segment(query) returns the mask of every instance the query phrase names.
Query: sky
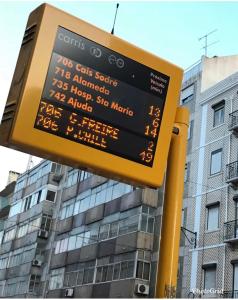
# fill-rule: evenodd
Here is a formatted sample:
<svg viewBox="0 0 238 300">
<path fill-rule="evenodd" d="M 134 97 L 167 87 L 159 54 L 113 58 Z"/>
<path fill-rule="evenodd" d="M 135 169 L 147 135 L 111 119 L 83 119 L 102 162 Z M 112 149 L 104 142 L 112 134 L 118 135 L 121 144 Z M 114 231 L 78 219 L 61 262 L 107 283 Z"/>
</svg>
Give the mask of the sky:
<svg viewBox="0 0 238 300">
<path fill-rule="evenodd" d="M 204 53 L 204 39 L 198 40 L 209 32 L 216 30 L 213 34 L 208 36 L 208 44 L 215 43 L 208 48 L 207 56 L 225 56 L 238 54 L 238 44 L 236 39 L 238 24 L 238 1 L 211 1 L 186 1 L 182 2 L 178 1 L 173 2 L 167 1 L 120 1 L 115 28 L 115 35 L 133 44 L 181 67 L 186 69 L 199 60 Z M 4 109 L 16 63 L 29 13 L 42 3 L 38 1 L 0 1 L 0 107 L 0 121 Z M 46 1 L 51 4 L 106 31 L 111 32 L 117 2 L 111 1 L 81 1 Z M 21 173 L 26 171 L 29 155 L 0 146 L 0 192 L 6 185 L 9 169 Z M 33 157 L 33 164 L 39 163 L 40 159 Z"/>
</svg>

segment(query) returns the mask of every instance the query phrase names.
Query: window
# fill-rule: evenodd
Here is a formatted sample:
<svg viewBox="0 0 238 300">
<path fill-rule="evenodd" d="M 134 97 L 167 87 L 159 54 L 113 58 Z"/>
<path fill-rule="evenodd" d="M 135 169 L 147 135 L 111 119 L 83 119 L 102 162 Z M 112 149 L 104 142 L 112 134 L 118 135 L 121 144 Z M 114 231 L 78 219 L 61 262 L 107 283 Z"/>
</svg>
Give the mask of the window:
<svg viewBox="0 0 238 300">
<path fill-rule="evenodd" d="M 145 280 L 149 280 L 150 276 L 150 269 L 151 253 L 148 251 L 138 250 L 138 257 L 136 273 L 136 278 L 140 278 Z"/>
<path fill-rule="evenodd" d="M 24 224 L 23 224 L 19 226 L 17 234 L 17 238 L 19 238 L 27 234 L 28 227 L 28 223 Z"/>
<path fill-rule="evenodd" d="M 222 149 L 220 149 L 213 151 L 211 154 L 210 173 L 210 175 L 213 175 L 218 173 L 221 172 L 222 166 Z"/>
<path fill-rule="evenodd" d="M 126 234 L 130 232 L 136 231 L 138 230 L 139 216 L 140 215 L 134 215 L 136 216 L 131 216 L 131 217 L 120 221 L 119 226 L 119 235 Z M 143 229 L 142 230 L 143 232 Z"/>
<path fill-rule="evenodd" d="M 23 256 L 23 248 L 18 249 L 13 251 L 11 257 L 10 255 L 9 267 L 13 267 L 21 264 L 22 263 L 24 262 L 22 260 Z"/>
<path fill-rule="evenodd" d="M 194 96 L 194 85 L 191 85 L 181 91 L 181 103 L 182 105 L 187 103 L 192 100 L 193 100 Z"/>
<path fill-rule="evenodd" d="M 17 236 L 15 237 L 20 238 L 24 236 L 28 233 L 32 232 L 39 229 L 40 227 L 40 222 L 41 218 L 36 218 L 38 219 L 30 220 L 32 221 L 26 223 L 22 223 L 20 224 L 17 232 Z"/>
<path fill-rule="evenodd" d="M 188 180 L 188 163 L 186 163 L 185 166 L 184 181 L 185 182 L 189 181 Z"/>
<path fill-rule="evenodd" d="M 22 200 L 20 200 L 20 201 L 11 206 L 9 214 L 9 218 L 10 217 L 14 216 L 20 213 L 21 211 L 22 204 Z"/>
<path fill-rule="evenodd" d="M 128 193 L 133 190 L 133 187 L 129 185 L 110 180 L 94 188 L 86 190 L 86 191 L 79 194 L 76 199 L 70 200 L 64 203 L 60 213 L 60 218 L 63 219 L 71 216 L 76 215 L 87 210 L 91 208 L 99 205 L 103 203 L 108 202 L 122 196 L 123 195 Z M 69 207 L 66 214 L 66 207 L 68 203 L 68 205 L 72 204 L 72 207 Z"/>
<path fill-rule="evenodd" d="M 77 247 L 75 247 L 76 243 L 76 236 L 71 236 L 70 238 L 69 236 L 68 247 L 68 251 L 73 250 Z"/>
<path fill-rule="evenodd" d="M 6 254 L 0 257 L 0 270 L 3 269 L 7 268 L 8 258 L 8 253 L 6 257 Z"/>
<path fill-rule="evenodd" d="M 49 282 L 49 289 L 51 290 L 55 289 L 59 289 L 63 287 L 64 272 L 64 268 L 60 268 L 58 269 L 52 270 Z"/>
<path fill-rule="evenodd" d="M 28 185 L 30 185 L 37 181 L 38 177 L 38 173 L 36 171 L 35 173 L 31 174 L 28 179 Z"/>
<path fill-rule="evenodd" d="M 41 176 L 43 176 L 50 172 L 51 168 L 51 163 L 47 163 L 47 164 L 41 167 Z"/>
<path fill-rule="evenodd" d="M 237 222 L 238 218 L 238 197 L 234 197 L 233 200 L 234 200 L 235 208 L 235 219 Z"/>
<path fill-rule="evenodd" d="M 144 232 L 151 233 L 155 232 L 154 231 L 154 218 L 153 214 L 155 213 L 155 209 L 148 206 L 143 205 L 142 208 L 141 220 L 140 225 L 140 230 Z"/>
<path fill-rule="evenodd" d="M 189 124 L 188 131 L 188 137 L 187 138 L 188 140 L 192 138 L 193 134 L 193 132 L 194 120 L 191 120 Z"/>
<path fill-rule="evenodd" d="M 52 173 L 59 174 L 61 173 L 61 169 L 62 165 L 56 163 L 52 163 L 51 170 Z"/>
<path fill-rule="evenodd" d="M 13 296 L 16 295 L 17 289 L 17 283 L 8 283 L 7 285 L 6 283 L 5 290 L 5 297 L 9 296 Z"/>
<path fill-rule="evenodd" d="M 34 259 L 36 251 L 36 244 L 32 244 L 32 245 L 24 247 L 25 248 L 21 248 L 23 252 L 20 264 L 21 264 L 25 263 L 30 262 Z"/>
<path fill-rule="evenodd" d="M 234 263 L 233 266 L 233 292 L 234 294 L 232 298 L 237 298 L 238 284 L 238 263 Z"/>
<path fill-rule="evenodd" d="M 74 198 L 72 199 L 67 201 L 63 203 L 63 204 L 60 214 L 60 219 L 62 220 L 71 216 L 74 214 L 75 199 Z"/>
<path fill-rule="evenodd" d="M 40 283 L 40 278 L 42 278 L 38 275 L 31 275 L 29 285 L 29 292 L 34 294 L 38 294 L 39 293 Z"/>
<path fill-rule="evenodd" d="M 213 110 L 214 110 L 213 127 L 217 126 L 224 123 L 224 117 L 225 105 L 225 101 L 221 101 L 221 102 L 217 104 L 212 106 Z"/>
<path fill-rule="evenodd" d="M 65 273 L 64 286 L 67 287 L 71 287 L 84 284 L 93 283 L 95 268 L 95 261 L 89 261 L 87 262 L 78 264 L 77 267 L 76 265 L 74 266 L 73 264 L 73 271 L 68 271 L 70 272 Z M 75 268 L 75 266 L 76 267 L 76 271 Z"/>
<path fill-rule="evenodd" d="M 135 253 L 125 253 L 127 254 L 123 254 L 119 255 L 113 257 L 115 258 L 107 257 L 105 257 L 97 260 L 96 279 L 96 283 L 109 281 L 122 279 L 129 278 L 133 278 L 134 276 L 135 257 Z"/>
<path fill-rule="evenodd" d="M 207 206 L 207 230 L 215 230 L 219 228 L 219 202 L 218 204 L 214 204 L 209 206 Z"/>
<path fill-rule="evenodd" d="M 28 286 L 28 282 L 26 281 L 20 281 L 18 284 L 18 295 L 22 295 L 26 293 L 27 293 Z"/>
<path fill-rule="evenodd" d="M 55 198 L 55 195 L 56 193 L 52 191 L 48 190 L 47 192 L 46 199 L 48 201 L 54 202 Z"/>
<path fill-rule="evenodd" d="M 40 227 L 41 218 L 40 217 L 38 218 L 33 220 L 29 222 L 28 233 L 38 230 Z"/>
<path fill-rule="evenodd" d="M 216 264 L 213 264 L 209 266 L 203 266 L 204 272 L 204 289 L 206 289 L 208 290 L 212 288 L 216 289 Z"/>
<path fill-rule="evenodd" d="M 15 192 L 19 191 L 20 190 L 24 187 L 25 183 L 25 178 L 21 179 L 20 181 L 20 178 L 17 182 L 15 188 Z"/>
<path fill-rule="evenodd" d="M 3 293 L 4 289 L 5 281 L 0 281 L 0 297 L 2 298 L 3 297 Z"/>
<path fill-rule="evenodd" d="M 26 210 L 30 209 L 31 205 L 32 195 L 27 197 L 24 199 L 24 206 L 23 210 L 25 213 Z"/>
<path fill-rule="evenodd" d="M 103 240 L 108 239 L 108 235 L 110 224 L 105 224 L 100 226 L 99 235 L 99 240 Z"/>
<path fill-rule="evenodd" d="M 2 244 L 3 234 L 4 236 L 4 231 L 0 231 L 0 245 Z"/>
<path fill-rule="evenodd" d="M 83 284 L 93 283 L 94 272 L 95 266 L 95 262 L 88 262 L 86 263 L 85 264 L 84 271 L 83 280 Z"/>
<path fill-rule="evenodd" d="M 78 180 L 78 176 L 79 174 L 78 170 L 75 170 L 73 169 L 68 172 L 68 176 L 66 182 L 66 188 L 70 187 L 76 184 Z"/>
<path fill-rule="evenodd" d="M 16 228 L 16 227 L 14 228 L 9 230 L 5 232 L 5 233 L 4 237 L 3 242 L 7 242 L 14 239 L 15 238 Z"/>
<path fill-rule="evenodd" d="M 87 179 L 88 178 L 92 176 L 92 174 L 85 171 L 81 171 L 80 176 L 80 182 Z"/>
<path fill-rule="evenodd" d="M 43 214 L 40 228 L 43 230 L 48 231 L 50 231 L 52 219 L 52 216 L 51 215 Z"/>
</svg>

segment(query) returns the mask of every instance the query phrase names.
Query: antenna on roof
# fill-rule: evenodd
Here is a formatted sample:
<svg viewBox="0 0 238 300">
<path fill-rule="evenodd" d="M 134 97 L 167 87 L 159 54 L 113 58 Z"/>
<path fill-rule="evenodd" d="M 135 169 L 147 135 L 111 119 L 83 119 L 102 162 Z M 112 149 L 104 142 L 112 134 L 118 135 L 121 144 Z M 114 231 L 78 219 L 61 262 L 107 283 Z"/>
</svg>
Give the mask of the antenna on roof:
<svg viewBox="0 0 238 300">
<path fill-rule="evenodd" d="M 33 156 L 31 155 L 29 155 L 27 166 L 27 167 L 26 171 L 30 170 L 32 168 L 33 164 Z"/>
<path fill-rule="evenodd" d="M 207 56 L 207 48 L 214 44 L 218 43 L 219 42 L 218 40 L 209 44 L 208 43 L 208 36 L 212 34 L 218 30 L 216 29 L 214 29 L 214 30 L 206 34 L 198 39 L 198 41 L 201 41 L 203 38 L 205 41 L 204 40 L 205 44 L 201 49 L 204 49 L 205 51 L 205 56 Z"/>
<path fill-rule="evenodd" d="M 113 27 L 111 33 L 113 36 L 114 32 L 115 25 L 117 14 L 117 12 L 119 7 L 119 3 L 117 3 L 116 8 L 116 10 L 114 20 Z"/>
</svg>

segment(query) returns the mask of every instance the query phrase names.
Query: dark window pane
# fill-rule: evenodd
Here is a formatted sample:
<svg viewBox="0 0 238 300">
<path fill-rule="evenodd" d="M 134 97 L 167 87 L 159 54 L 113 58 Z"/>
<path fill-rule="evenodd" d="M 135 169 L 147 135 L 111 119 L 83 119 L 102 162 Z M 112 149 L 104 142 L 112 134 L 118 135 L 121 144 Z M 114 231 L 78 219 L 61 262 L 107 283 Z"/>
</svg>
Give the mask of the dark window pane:
<svg viewBox="0 0 238 300">
<path fill-rule="evenodd" d="M 147 215 L 148 211 L 148 207 L 144 205 L 142 207 L 142 213 L 146 213 Z"/>
<path fill-rule="evenodd" d="M 113 281 L 114 280 L 115 280 L 119 279 L 120 269 L 120 263 L 118 263 L 114 265 Z"/>
<path fill-rule="evenodd" d="M 41 190 L 36 194 L 38 194 L 37 197 L 37 204 L 39 204 L 41 196 L 42 190 Z"/>
<path fill-rule="evenodd" d="M 69 287 L 69 274 L 65 274 L 64 281 L 64 287 Z"/>
<path fill-rule="evenodd" d="M 143 279 L 148 280 L 149 280 L 150 268 L 150 264 L 148 263 L 144 263 L 144 264 Z"/>
<path fill-rule="evenodd" d="M 109 264 L 107 272 L 107 276 L 106 281 L 112 281 L 113 269 L 113 267 L 114 266 L 110 265 Z"/>
<path fill-rule="evenodd" d="M 102 280 L 102 273 L 103 267 L 97 267 L 96 280 L 96 282 L 101 282 Z"/>
<path fill-rule="evenodd" d="M 102 282 L 105 282 L 107 277 L 108 266 L 104 266 L 103 268 L 102 277 Z"/>
<path fill-rule="evenodd" d="M 110 238 L 117 236 L 118 228 L 118 222 L 114 223 L 112 223 L 110 227 L 109 235 L 109 239 Z"/>
<path fill-rule="evenodd" d="M 102 225 L 100 228 L 99 233 L 99 240 L 103 240 L 108 238 L 108 236 L 109 224 L 104 224 L 106 225 Z"/>
<path fill-rule="evenodd" d="M 152 217 L 148 217 L 148 225 L 147 232 L 152 233 L 153 233 L 154 223 L 154 218 Z"/>
<path fill-rule="evenodd" d="M 129 278 L 133 277 L 134 273 L 134 261 L 128 261 L 128 267 L 127 274 L 127 278 Z"/>
<path fill-rule="evenodd" d="M 55 196 L 55 192 L 51 191 L 47 191 L 46 201 L 47 200 L 53 202 L 54 202 Z"/>
<path fill-rule="evenodd" d="M 74 286 L 76 285 L 77 273 L 78 272 L 73 272 L 69 274 L 69 286 L 73 287 Z"/>
<path fill-rule="evenodd" d="M 120 279 L 127 278 L 127 262 L 122 262 L 121 265 Z"/>
<path fill-rule="evenodd" d="M 84 271 L 83 284 L 89 283 L 93 282 L 94 269 L 85 269 Z"/>
<path fill-rule="evenodd" d="M 136 278 L 140 278 L 143 279 L 143 262 L 139 261 L 138 260 L 137 265 Z"/>
<path fill-rule="evenodd" d="M 88 274 L 88 283 L 92 283 L 93 282 L 94 272 L 94 268 L 90 268 L 92 269 L 89 269 Z"/>
<path fill-rule="evenodd" d="M 85 271 L 81 270 L 78 272 L 77 281 L 77 285 L 82 285 L 83 281 L 83 276 L 84 272 Z"/>
<path fill-rule="evenodd" d="M 141 231 L 142 231 L 146 232 L 147 222 L 147 215 L 143 214 L 142 213 L 141 222 Z"/>
</svg>

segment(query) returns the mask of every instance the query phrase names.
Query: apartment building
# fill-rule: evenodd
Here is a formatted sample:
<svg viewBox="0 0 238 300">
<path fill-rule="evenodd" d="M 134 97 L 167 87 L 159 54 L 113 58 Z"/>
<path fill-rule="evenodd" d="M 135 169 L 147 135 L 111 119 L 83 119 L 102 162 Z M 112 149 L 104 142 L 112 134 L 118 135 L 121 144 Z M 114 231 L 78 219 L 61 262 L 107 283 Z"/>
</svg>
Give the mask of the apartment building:
<svg viewBox="0 0 238 300">
<path fill-rule="evenodd" d="M 5 223 L 2 243 L 0 247 L 0 297 L 37 298 L 41 297 L 52 298 L 72 297 L 79 298 L 114 298 L 121 297 L 126 298 L 149 297 L 153 296 L 154 292 L 157 264 L 162 208 L 163 194 L 160 190 L 141 189 L 116 181 L 44 160 L 39 165 L 19 176 L 12 199 L 11 207 L 8 219 Z"/>
<path fill-rule="evenodd" d="M 40 281 L 45 275 L 44 271 L 39 262 L 46 262 L 49 256 L 49 250 L 48 233 L 49 235 L 55 204 L 55 197 L 61 176 L 57 174 L 61 171 L 61 166 L 50 162 L 44 161 L 36 167 L 19 176 L 14 191 L 10 200 L 11 207 L 9 213 L 8 219 L 4 222 L 4 229 L 2 241 L 0 248 L 0 297 L 20 297 L 40 295 Z"/>
<path fill-rule="evenodd" d="M 238 197 L 237 186 L 238 172 L 237 163 L 238 143 L 236 131 L 238 124 L 238 72 L 238 56 L 230 56 L 226 57 L 215 57 L 211 58 L 203 57 L 202 60 L 185 73 L 181 95 L 181 104 L 189 107 L 191 113 L 190 118 L 190 127 L 188 139 L 188 149 L 186 166 L 183 214 L 183 225 L 186 236 L 181 237 L 180 262 L 178 286 L 178 296 L 186 298 L 191 297 L 217 298 L 221 297 L 236 298 L 238 294 L 238 258 L 237 243 L 238 239 L 237 232 L 237 201 Z"/>
<path fill-rule="evenodd" d="M 10 200 L 12 197 L 14 190 L 16 182 L 13 180 L 17 178 L 15 177 L 19 173 L 14 172 L 15 174 L 14 178 L 13 176 L 12 178 L 12 172 L 13 171 L 9 172 L 9 176 L 6 187 L 1 191 L 0 192 L 0 244 L 1 244 L 4 232 L 4 223 L 7 219 L 9 214 L 10 206 Z"/>
</svg>

